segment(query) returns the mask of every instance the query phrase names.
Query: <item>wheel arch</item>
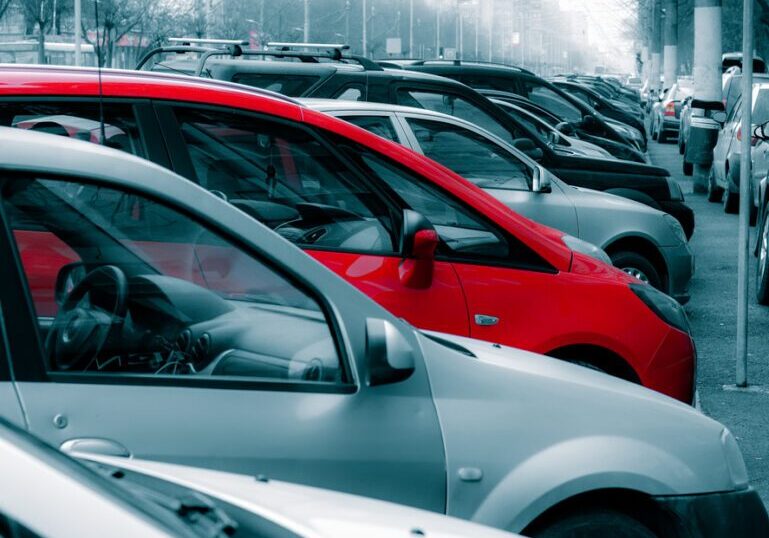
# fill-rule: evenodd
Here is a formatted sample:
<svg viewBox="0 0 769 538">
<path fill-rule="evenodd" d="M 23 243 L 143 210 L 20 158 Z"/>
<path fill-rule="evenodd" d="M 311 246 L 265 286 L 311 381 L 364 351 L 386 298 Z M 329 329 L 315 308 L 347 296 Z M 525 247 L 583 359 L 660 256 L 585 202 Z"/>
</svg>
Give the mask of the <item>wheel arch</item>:
<svg viewBox="0 0 769 538">
<path fill-rule="evenodd" d="M 614 239 L 602 248 L 610 255 L 614 253 L 626 250 L 637 253 L 645 257 L 655 268 L 658 272 L 665 288 L 669 288 L 670 274 L 667 262 L 664 257 L 658 246 L 649 238 L 636 235 L 624 236 Z"/>
<path fill-rule="evenodd" d="M 641 384 L 640 377 L 635 370 L 626 359 L 613 351 L 601 346 L 589 344 L 573 344 L 560 347 L 545 353 L 548 356 L 562 360 L 579 360 L 590 364 L 599 368 L 605 372 L 618 378 L 638 384 Z"/>
</svg>

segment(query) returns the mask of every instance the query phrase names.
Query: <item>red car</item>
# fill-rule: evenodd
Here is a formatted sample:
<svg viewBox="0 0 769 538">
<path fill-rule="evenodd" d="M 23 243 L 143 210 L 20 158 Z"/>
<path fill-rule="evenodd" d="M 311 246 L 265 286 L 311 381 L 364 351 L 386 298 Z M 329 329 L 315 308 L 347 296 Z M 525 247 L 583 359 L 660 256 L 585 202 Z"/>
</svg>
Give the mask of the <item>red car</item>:
<svg viewBox="0 0 769 538">
<path fill-rule="evenodd" d="M 693 397 L 696 356 L 684 311 L 674 300 L 606 264 L 568 248 L 561 233 L 521 217 L 477 187 L 429 159 L 347 123 L 313 111 L 289 99 L 250 88 L 213 81 L 147 73 L 103 71 L 101 94 L 95 69 L 0 67 L 0 124 L 93 140 L 137 154 L 167 167 L 217 193 L 294 242 L 397 315 L 422 328 L 478 338 L 542 353 L 596 368 L 691 403 Z M 50 316 L 57 309 L 52 289 L 60 267 L 74 258 L 49 232 L 31 229 L 19 240 L 40 316 Z M 169 228 L 158 216 L 157 239 L 167 245 L 169 266 L 198 239 Z M 238 270 L 237 260 L 222 259 L 213 254 L 200 264 L 214 264 L 223 275 Z M 144 209 L 138 202 L 125 201 L 138 216 Z M 105 127 L 95 132 L 90 122 L 101 118 Z"/>
</svg>

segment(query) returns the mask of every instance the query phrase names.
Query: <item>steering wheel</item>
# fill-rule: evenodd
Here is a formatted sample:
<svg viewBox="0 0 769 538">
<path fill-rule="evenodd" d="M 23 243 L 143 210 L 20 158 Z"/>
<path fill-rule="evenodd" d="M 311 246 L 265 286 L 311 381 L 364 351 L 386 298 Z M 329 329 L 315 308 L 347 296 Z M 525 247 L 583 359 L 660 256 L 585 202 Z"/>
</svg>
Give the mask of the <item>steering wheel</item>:
<svg viewBox="0 0 769 538">
<path fill-rule="evenodd" d="M 99 355 L 111 334 L 121 327 L 127 311 L 128 282 L 124 272 L 114 265 L 103 265 L 91 271 L 70 291 L 59 310 L 46 339 L 46 348 L 53 364 L 61 371 L 68 371 L 86 368 L 91 361 Z"/>
</svg>

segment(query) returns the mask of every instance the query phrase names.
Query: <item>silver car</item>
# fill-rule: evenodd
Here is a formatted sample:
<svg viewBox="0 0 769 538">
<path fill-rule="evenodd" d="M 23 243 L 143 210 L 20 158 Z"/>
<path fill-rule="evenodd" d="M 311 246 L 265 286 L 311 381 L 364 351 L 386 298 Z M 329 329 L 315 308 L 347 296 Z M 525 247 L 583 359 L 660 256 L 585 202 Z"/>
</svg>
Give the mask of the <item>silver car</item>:
<svg viewBox="0 0 769 538">
<path fill-rule="evenodd" d="M 366 498 L 257 477 L 123 457 L 97 455 L 77 450 L 88 446 L 70 445 L 67 455 L 43 443 L 31 435 L 0 418 L 0 536 L 7 538 L 61 537 L 98 538 L 117 536 L 124 538 L 228 538 L 359 538 L 366 535 L 384 538 L 401 538 L 409 535 L 442 538 L 514 538 L 510 534 L 442 515 Z"/>
<path fill-rule="evenodd" d="M 589 536 L 698 536 L 703 535 L 756 536 L 769 534 L 769 519 L 757 493 L 750 488 L 743 458 L 731 432 L 688 406 L 634 384 L 562 361 L 471 339 L 419 331 L 395 317 L 285 239 L 217 196 L 151 163 L 95 144 L 17 129 L 0 129 L 0 240 L 2 360 L 0 364 L 0 409 L 5 417 L 51 444 L 113 456 L 125 455 L 319 486 L 389 500 L 536 537 L 572 536 L 575 528 Z M 28 281 L 24 271 L 38 264 L 60 264 L 60 255 L 80 260 L 61 267 L 56 278 Z M 34 254 L 43 245 L 52 252 L 45 259 Z M 39 310 L 54 301 L 48 317 Z"/>
<path fill-rule="evenodd" d="M 509 144 L 478 126 L 455 117 L 422 109 L 373 103 L 307 99 L 304 103 L 315 109 L 343 119 L 384 137 L 402 144 L 437 161 L 490 193 L 520 214 L 593 244 L 606 251 L 614 265 L 664 291 L 682 302 L 689 301 L 688 285 L 694 271 L 694 255 L 676 218 L 642 204 L 606 193 L 569 186 Z"/>
</svg>

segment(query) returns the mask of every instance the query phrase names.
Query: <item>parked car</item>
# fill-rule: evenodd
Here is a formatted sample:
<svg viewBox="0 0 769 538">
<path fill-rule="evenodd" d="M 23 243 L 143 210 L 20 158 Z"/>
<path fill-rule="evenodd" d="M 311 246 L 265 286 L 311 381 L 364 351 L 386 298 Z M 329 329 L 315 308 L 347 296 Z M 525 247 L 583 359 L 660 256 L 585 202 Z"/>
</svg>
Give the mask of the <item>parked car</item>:
<svg viewBox="0 0 769 538">
<path fill-rule="evenodd" d="M 390 500 L 538 538 L 572 536 L 576 530 L 595 536 L 652 536 L 664 532 L 675 538 L 704 535 L 757 536 L 769 534 L 769 519 L 757 493 L 750 488 L 743 458 L 732 434 L 720 424 L 674 400 L 592 370 L 493 344 L 450 335 L 419 332 L 357 291 L 282 238 L 222 199 L 147 161 L 91 143 L 17 129 L 0 129 L 1 266 L 5 285 L 0 288 L 5 361 L 0 362 L 1 414 L 53 445 L 112 455 L 118 454 L 315 485 Z M 623 273 L 569 252 L 573 281 L 560 297 L 578 296 L 593 309 L 610 300 L 593 284 L 596 269 L 607 275 L 601 287 L 625 290 L 621 303 L 641 340 L 657 338 L 643 321 L 653 315 L 681 316 L 674 301 Z M 244 108 L 261 101 L 261 118 L 283 116 L 282 138 L 289 140 L 293 111 L 330 133 L 343 123 L 286 102 L 220 86 L 142 77 L 142 90 L 161 87 L 174 100 L 185 99 L 184 86 L 210 107 L 229 94 Z M 411 253 L 399 262 L 402 274 L 423 275 L 434 231 L 410 214 L 402 232 Z M 439 167 L 405 149 L 349 125 L 363 142 L 437 177 Z M 36 265 L 48 245 L 56 245 L 58 256 L 43 260 L 55 272 L 55 311 L 45 311 L 47 299 L 35 290 Z M 117 97 L 136 77 L 104 74 L 104 95 Z M 510 300 L 531 322 L 537 301 Z M 355 274 L 383 267 L 371 258 L 349 268 Z M 486 279 L 490 294 L 500 294 L 501 272 Z M 529 332 L 554 321 L 552 311 L 547 319 L 527 324 Z M 81 70 L 82 90 L 88 95 L 91 74 Z M 243 136 L 225 125 L 211 135 Z M 656 301 L 657 315 L 639 308 L 644 301 Z M 32 504 L 12 491 L 14 506 Z M 46 508 L 57 513 L 67 497 Z M 464 183 L 446 171 L 447 184 Z M 333 521 L 334 514 L 324 513 L 319 523 Z M 666 330 L 665 342 L 676 338 L 675 330 Z M 548 257 L 558 252 L 553 239 Z"/>
<path fill-rule="evenodd" d="M 99 455 L 90 451 L 100 440 L 68 444 L 69 455 L 46 444 L 0 417 L 0 475 L 4 484 L 0 494 L 0 533 L 6 538 L 26 538 L 75 536 L 101 538 L 107 536 L 135 537 L 218 538 L 234 537 L 247 538 L 356 538 L 363 536 L 401 537 L 415 534 L 448 538 L 465 537 L 511 538 L 510 534 L 435 513 L 331 491 L 279 482 L 260 475 L 256 477 L 123 457 Z"/>
<path fill-rule="evenodd" d="M 581 129 L 594 136 L 605 138 L 637 148 L 636 144 L 621 134 L 606 122 L 603 116 L 579 99 L 575 98 L 551 83 L 525 70 L 501 65 L 452 61 L 428 61 L 408 64 L 407 69 L 420 72 L 443 76 L 457 80 L 475 89 L 490 89 L 515 93 L 527 98 L 572 123 L 579 124 Z"/>
<path fill-rule="evenodd" d="M 741 69 L 743 65 L 743 52 L 727 52 L 722 55 L 722 72 L 725 72 L 733 67 L 737 67 Z M 754 56 L 753 63 L 753 69 L 755 73 L 766 73 L 766 64 L 764 60 L 758 56 Z"/>
<path fill-rule="evenodd" d="M 584 141 L 576 136 L 570 136 L 559 130 L 542 119 L 521 107 L 509 101 L 491 98 L 491 101 L 520 122 L 525 124 L 533 131 L 540 135 L 541 140 L 549 143 L 554 150 L 565 154 L 614 159 L 612 155 L 606 150 L 589 142 Z"/>
<path fill-rule="evenodd" d="M 557 87 L 576 98 L 580 99 L 604 117 L 612 119 L 637 131 L 637 135 L 629 129 L 625 128 L 626 132 L 632 133 L 631 140 L 639 145 L 640 149 L 645 152 L 647 148 L 645 128 L 639 108 L 636 116 L 627 106 L 605 99 L 596 91 L 584 85 L 572 81 L 555 79 L 552 83 Z"/>
<path fill-rule="evenodd" d="M 482 190 L 429 159 L 350 124 L 303 107 L 291 99 L 236 85 L 189 77 L 102 71 L 63 68 L 1 67 L 4 83 L 0 88 L 0 116 L 8 126 L 53 114 L 98 119 L 101 109 L 105 123 L 126 133 L 111 144 L 170 168 L 223 197 L 288 238 L 398 316 L 422 328 L 475 337 L 586 363 L 691 403 L 694 394 L 695 352 L 682 307 L 665 294 L 637 296 L 628 283 L 637 281 L 598 260 L 605 256 L 598 248 L 575 239 L 563 239 L 564 234 L 521 217 Z M 49 315 L 56 310 L 51 291 L 56 280 L 52 262 L 45 262 L 31 280 Z M 414 241 L 399 234 L 427 229 L 419 244 L 421 264 L 403 262 Z M 47 246 L 43 258 L 72 262 L 56 244 Z"/>
<path fill-rule="evenodd" d="M 519 107 L 535 116 L 540 120 L 545 122 L 567 136 L 581 140 L 599 147 L 610 153 L 614 158 L 629 161 L 648 163 L 648 158 L 641 154 L 639 150 L 633 149 L 626 145 L 615 142 L 608 139 L 589 135 L 577 125 L 570 123 L 564 119 L 550 112 L 533 102 L 519 95 L 508 92 L 503 92 L 495 90 L 478 90 L 481 94 L 487 97 L 498 106 L 500 101 Z M 506 111 L 510 110 L 505 106 Z"/>
<path fill-rule="evenodd" d="M 691 83 L 681 80 L 675 84 L 669 89 L 663 93 L 659 101 L 653 105 L 651 115 L 651 138 L 661 143 L 667 142 L 668 137 L 678 137 L 680 125 L 680 117 L 683 101 L 687 98 L 692 96 L 694 92 L 694 87 Z"/>
<path fill-rule="evenodd" d="M 742 99 L 740 99 L 732 110 L 719 134 L 717 143 L 714 149 L 714 158 L 708 185 L 708 200 L 712 202 L 723 201 L 725 213 L 737 213 L 739 209 L 739 191 L 742 130 L 741 124 L 742 116 Z M 758 211 L 758 183 L 766 174 L 769 169 L 769 154 L 765 142 L 758 145 L 759 139 L 751 133 L 751 160 L 753 164 L 750 189 L 751 200 L 750 209 L 750 223 L 755 223 Z M 758 82 L 753 85 L 752 131 L 757 126 L 769 121 L 769 82 Z"/>
<path fill-rule="evenodd" d="M 425 110 L 391 105 L 330 100 L 309 100 L 305 102 L 312 108 L 345 120 L 386 138 L 402 144 L 438 162 L 487 191 L 518 213 L 598 246 L 608 253 L 615 266 L 685 303 L 689 298 L 687 285 L 694 271 L 694 257 L 680 224 L 670 216 L 635 202 L 597 191 L 577 189 L 564 183 L 501 139 L 464 120 Z"/>
</svg>

